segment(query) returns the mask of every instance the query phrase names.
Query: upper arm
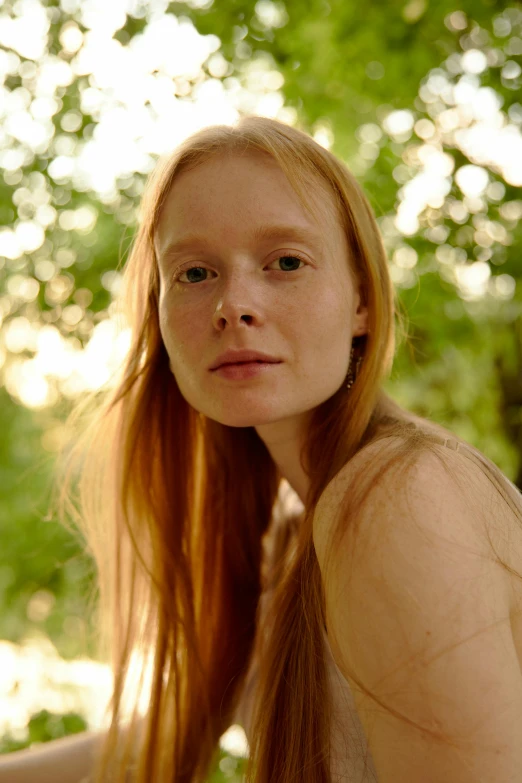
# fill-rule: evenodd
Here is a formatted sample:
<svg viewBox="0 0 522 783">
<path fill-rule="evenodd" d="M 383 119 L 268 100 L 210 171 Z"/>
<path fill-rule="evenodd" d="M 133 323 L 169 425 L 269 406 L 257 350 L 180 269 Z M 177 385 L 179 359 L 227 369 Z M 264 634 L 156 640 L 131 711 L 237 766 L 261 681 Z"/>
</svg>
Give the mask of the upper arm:
<svg viewBox="0 0 522 783">
<path fill-rule="evenodd" d="M 97 731 L 87 731 L 48 742 L 43 744 L 0 756 L 0 783 L 57 783 L 82 783 L 89 780 L 94 767 L 94 755 L 103 737 L 103 732 Z"/>
<path fill-rule="evenodd" d="M 366 734 L 380 783 L 509 783 L 522 782 L 522 678 L 510 624 L 510 594 L 507 572 L 497 563 L 477 520 L 477 508 L 491 491 L 484 481 L 474 498 L 467 492 L 459 491 L 436 457 L 427 453 L 418 459 L 404 489 L 397 488 L 388 476 L 373 486 L 370 502 L 358 520 L 359 528 L 354 547 L 347 535 L 336 549 L 324 584 L 328 632 L 336 662 L 352 686 L 355 704 Z M 351 672 L 386 706 L 381 706 L 361 691 L 351 678 Z M 448 741 L 438 741 L 428 730 L 445 734 Z M 455 458 L 460 470 L 469 470 L 460 456 Z"/>
</svg>

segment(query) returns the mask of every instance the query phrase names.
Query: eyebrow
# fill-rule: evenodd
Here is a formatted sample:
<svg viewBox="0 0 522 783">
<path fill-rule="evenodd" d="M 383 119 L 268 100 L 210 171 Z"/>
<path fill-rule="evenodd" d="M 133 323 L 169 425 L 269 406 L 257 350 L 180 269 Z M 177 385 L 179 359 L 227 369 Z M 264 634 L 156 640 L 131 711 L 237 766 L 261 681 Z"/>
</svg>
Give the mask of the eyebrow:
<svg viewBox="0 0 522 783">
<path fill-rule="evenodd" d="M 307 226 L 286 225 L 280 224 L 265 225 L 263 224 L 255 228 L 250 235 L 252 240 L 259 242 L 264 241 L 282 239 L 287 239 L 295 241 L 303 241 L 316 250 L 320 250 L 320 239 L 316 232 Z M 165 259 L 173 258 L 186 250 L 198 245 L 209 246 L 213 240 L 207 238 L 195 235 L 188 235 L 168 244 L 164 251 L 160 254 L 160 258 Z"/>
</svg>

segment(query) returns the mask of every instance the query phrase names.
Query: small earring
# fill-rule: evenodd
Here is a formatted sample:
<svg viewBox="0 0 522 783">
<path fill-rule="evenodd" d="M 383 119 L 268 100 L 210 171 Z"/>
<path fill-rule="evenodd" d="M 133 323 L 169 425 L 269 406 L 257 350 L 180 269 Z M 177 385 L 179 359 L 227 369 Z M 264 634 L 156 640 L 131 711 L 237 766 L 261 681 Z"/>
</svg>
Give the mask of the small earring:
<svg viewBox="0 0 522 783">
<path fill-rule="evenodd" d="M 353 366 L 354 348 L 352 344 L 350 357 L 350 361 L 348 375 L 347 374 L 348 381 L 346 385 L 346 389 L 350 390 L 357 378 L 359 372 L 363 357 L 361 356 L 358 357 L 355 363 L 355 370 Z"/>
</svg>

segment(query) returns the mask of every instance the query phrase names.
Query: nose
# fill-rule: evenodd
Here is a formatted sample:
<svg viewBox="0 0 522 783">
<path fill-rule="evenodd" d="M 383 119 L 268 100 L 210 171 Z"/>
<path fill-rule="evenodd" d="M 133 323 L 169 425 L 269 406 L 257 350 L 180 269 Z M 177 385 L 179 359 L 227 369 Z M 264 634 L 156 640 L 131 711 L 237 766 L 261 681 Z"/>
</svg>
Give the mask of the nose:
<svg viewBox="0 0 522 783">
<path fill-rule="evenodd" d="M 230 329 L 242 324 L 251 325 L 262 321 L 261 309 L 256 301 L 254 287 L 251 280 L 246 279 L 247 275 L 243 274 L 228 279 L 217 295 L 217 300 L 213 316 L 213 324 L 216 329 L 223 330 L 227 325 Z"/>
<path fill-rule="evenodd" d="M 242 323 L 251 324 L 254 322 L 255 318 L 251 307 L 239 305 L 232 305 L 221 302 L 216 309 L 213 318 L 213 324 L 216 329 L 223 330 L 225 326 L 234 327 Z"/>
</svg>

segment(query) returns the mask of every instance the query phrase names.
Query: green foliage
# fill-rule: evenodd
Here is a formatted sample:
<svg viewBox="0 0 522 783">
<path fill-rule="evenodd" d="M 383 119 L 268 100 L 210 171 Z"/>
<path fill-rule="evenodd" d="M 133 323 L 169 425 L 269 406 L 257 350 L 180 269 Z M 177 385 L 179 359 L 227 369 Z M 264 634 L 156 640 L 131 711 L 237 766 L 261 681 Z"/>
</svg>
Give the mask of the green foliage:
<svg viewBox="0 0 522 783">
<path fill-rule="evenodd" d="M 236 67 L 261 51 L 268 53 L 285 78 L 284 92 L 287 104 L 296 108 L 304 127 L 312 127 L 317 120 L 327 119 L 335 131 L 338 152 L 348 158 L 356 149 L 354 133 L 358 125 L 372 120 L 378 106 L 384 104 L 396 109 L 411 107 L 422 78 L 458 48 L 463 31 L 453 31 L 444 23 L 447 16 L 456 11 L 462 12 L 480 28 L 490 29 L 493 16 L 514 5 L 510 2 L 462 0 L 457 4 L 451 0 L 440 0 L 435 4 L 425 0 L 397 1 L 379 0 L 363 3 L 334 0 L 290 0 L 273 4 L 281 10 L 281 21 L 272 26 L 259 18 L 258 5 L 238 0 L 229 0 L 194 9 L 190 4 L 171 3 L 170 8 L 192 19 L 201 33 L 218 35 L 222 43 L 220 52 Z"/>
<path fill-rule="evenodd" d="M 27 726 L 27 734 L 25 740 L 15 740 L 9 732 L 0 739 L 0 753 L 7 753 L 21 750 L 35 744 L 48 742 L 56 739 L 86 731 L 88 727 L 83 717 L 75 713 L 58 714 L 52 713 L 47 710 L 43 710 L 31 716 Z"/>
<path fill-rule="evenodd" d="M 246 767 L 246 759 L 235 757 L 220 749 L 219 760 L 214 771 L 209 779 L 209 783 L 241 783 Z"/>
<path fill-rule="evenodd" d="M 77 539 L 51 519 L 46 519 L 53 465 L 52 456 L 42 449 L 42 435 L 54 425 L 56 412 L 31 412 L 9 396 L 5 388 L 0 388 L 0 425 L 3 436 L 0 440 L 0 484 L 4 489 L 2 507 L 2 552 L 0 560 L 0 638 L 19 643 L 30 628 L 36 628 L 51 638 L 64 659 L 94 653 L 90 623 L 89 600 L 93 582 L 93 564 Z M 40 607 L 34 607 L 31 621 L 31 600 L 37 593 L 41 596 Z M 83 634 L 78 632 L 78 627 L 84 627 Z M 47 599 L 49 610 L 45 610 Z"/>
<path fill-rule="evenodd" d="M 190 103 L 192 91 L 207 77 L 221 78 L 227 90 L 246 83 L 248 69 L 259 60 L 282 75 L 285 106 L 295 109 L 299 126 L 312 133 L 324 128 L 332 134 L 332 151 L 347 162 L 363 184 L 379 220 L 402 307 L 410 322 L 410 341 L 399 348 L 388 391 L 406 407 L 444 424 L 485 452 L 522 488 L 522 304 L 520 295 L 522 226 L 516 209 L 521 195 L 496 166 L 486 166 L 489 184 L 484 197 L 456 218 L 465 201 L 454 175 L 462 166 L 483 164 L 464 151 L 453 131 L 438 134 L 438 144 L 451 162 L 450 188 L 439 205 L 427 205 L 419 215 L 419 229 L 404 237 L 392 226 L 407 187 L 423 169 L 415 153 L 424 143 L 419 123 L 435 123 L 454 104 L 446 97 L 465 76 L 470 84 L 490 89 L 499 100 L 503 122 L 522 123 L 521 75 L 506 78 L 503 67 L 507 60 L 519 65 L 522 16 L 517 4 L 496 1 L 408 0 L 404 2 L 325 0 L 247 3 L 242 0 L 207 2 L 170 3 L 165 12 L 193 22 L 200 34 L 218 36 L 227 69 L 224 77 L 214 77 L 208 61 L 200 73 L 172 83 L 172 94 Z M 86 90 L 102 89 L 93 74 L 81 73 L 68 85 L 57 87 L 48 148 L 31 149 L 14 135 L 13 125 L 3 121 L 0 151 L 24 150 L 24 163 L 15 172 L 0 167 L 0 227 L 12 228 L 35 217 L 34 192 L 57 213 L 45 231 L 44 245 L 15 259 L 0 257 L 0 361 L 0 429 L 0 484 L 2 491 L 0 574 L 0 637 L 18 643 L 33 629 L 47 634 L 64 658 L 95 654 L 92 610 L 95 568 L 79 539 L 47 516 L 56 440 L 70 403 L 56 381 L 57 404 L 37 410 L 25 406 L 8 371 L 17 362 L 33 357 L 34 347 L 15 352 L 5 347 L 8 327 L 15 318 L 53 326 L 78 349 L 88 344 L 96 325 L 110 315 L 112 275 L 124 261 L 135 229 L 147 165 L 138 165 L 117 180 L 115 196 L 104 198 L 68 178 L 51 177 L 50 164 L 67 149 L 74 156 L 99 132 L 100 112 L 85 107 Z M 449 250 L 456 252 L 463 271 L 479 263 L 487 265 L 493 289 L 501 275 L 517 284 L 512 298 L 472 297 L 459 285 Z M 75 59 L 60 43 L 65 27 L 74 23 L 84 34 L 79 3 L 44 2 L 50 21 L 46 52 L 69 64 Z M 79 716 L 52 716 L 44 711 L 31 719 L 25 746 L 83 730 Z M 18 67 L 3 75 L 4 97 L 35 98 L 35 78 L 31 60 L 2 45 L 0 54 L 18 58 Z M 135 45 L 153 18 L 152 4 L 134 4 L 112 37 L 124 47 Z M 388 133 L 384 123 L 391 110 L 410 110 L 415 124 L 404 136 Z M 470 50 L 485 54 L 488 66 L 478 75 L 463 74 L 459 58 Z M 241 763 L 223 754 L 212 781 L 233 780 L 241 774 Z M 91 211 L 93 223 L 89 230 L 67 227 L 67 215 L 81 208 Z M 13 293 L 20 278 L 39 283 L 36 298 L 28 301 Z M 416 257 L 411 269 L 398 263 L 395 255 L 405 250 Z M 73 324 L 63 314 L 70 305 L 79 305 L 83 316 Z M 430 96 L 428 88 L 434 76 L 448 87 Z M 1 753 L 17 749 L 14 738 L 1 740 Z M 42 274 L 40 264 L 52 261 L 51 277 Z M 1 12 L 13 16 L 16 4 L 5 3 Z"/>
</svg>

